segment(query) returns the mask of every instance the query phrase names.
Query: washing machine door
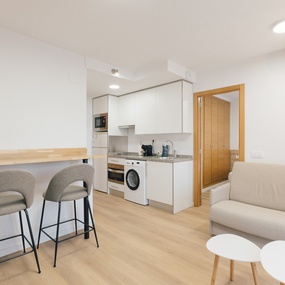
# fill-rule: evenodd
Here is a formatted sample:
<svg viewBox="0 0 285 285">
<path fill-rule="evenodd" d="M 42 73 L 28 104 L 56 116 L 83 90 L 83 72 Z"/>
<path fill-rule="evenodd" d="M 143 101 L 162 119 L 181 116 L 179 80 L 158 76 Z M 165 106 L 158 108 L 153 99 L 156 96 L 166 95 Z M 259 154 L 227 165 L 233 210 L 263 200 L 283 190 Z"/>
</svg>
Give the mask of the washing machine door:
<svg viewBox="0 0 285 285">
<path fill-rule="evenodd" d="M 132 169 L 128 170 L 128 171 L 126 175 L 126 181 L 125 181 L 129 189 L 133 190 L 137 190 L 140 184 L 140 178 L 136 170 Z"/>
</svg>

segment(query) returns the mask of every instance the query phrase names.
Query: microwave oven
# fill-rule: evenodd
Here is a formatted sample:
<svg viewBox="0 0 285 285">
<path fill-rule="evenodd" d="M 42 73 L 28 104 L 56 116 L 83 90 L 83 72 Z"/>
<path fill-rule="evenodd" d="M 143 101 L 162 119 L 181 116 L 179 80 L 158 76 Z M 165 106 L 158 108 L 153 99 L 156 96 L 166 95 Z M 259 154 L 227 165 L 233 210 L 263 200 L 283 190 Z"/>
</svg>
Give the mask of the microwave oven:
<svg viewBox="0 0 285 285">
<path fill-rule="evenodd" d="M 93 128 L 95 132 L 107 132 L 108 130 L 108 114 L 106 113 L 102 114 L 94 115 L 93 118 Z"/>
</svg>

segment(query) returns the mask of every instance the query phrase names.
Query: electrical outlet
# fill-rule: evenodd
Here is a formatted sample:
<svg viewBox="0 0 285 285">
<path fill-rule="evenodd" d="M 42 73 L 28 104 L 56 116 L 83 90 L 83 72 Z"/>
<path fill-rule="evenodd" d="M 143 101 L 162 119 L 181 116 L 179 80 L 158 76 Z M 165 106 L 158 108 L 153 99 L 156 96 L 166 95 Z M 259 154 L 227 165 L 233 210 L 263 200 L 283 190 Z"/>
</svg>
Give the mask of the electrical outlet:
<svg viewBox="0 0 285 285">
<path fill-rule="evenodd" d="M 263 151 L 251 151 L 250 153 L 250 157 L 253 158 L 263 158 L 264 156 L 264 155 Z"/>
</svg>

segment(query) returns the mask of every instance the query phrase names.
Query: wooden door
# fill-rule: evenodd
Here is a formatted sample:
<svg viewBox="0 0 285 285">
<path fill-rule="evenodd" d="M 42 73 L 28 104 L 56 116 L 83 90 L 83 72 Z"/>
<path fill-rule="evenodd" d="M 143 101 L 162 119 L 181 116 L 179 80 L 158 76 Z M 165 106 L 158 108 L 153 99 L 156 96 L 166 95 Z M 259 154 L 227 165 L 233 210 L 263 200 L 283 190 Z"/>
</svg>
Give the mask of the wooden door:
<svg viewBox="0 0 285 285">
<path fill-rule="evenodd" d="M 203 181 L 203 188 L 227 179 L 228 174 L 230 170 L 230 103 L 221 99 L 214 97 L 204 97 L 203 110 Z"/>
<path fill-rule="evenodd" d="M 203 98 L 203 131 L 202 129 L 203 137 L 203 185 L 206 185 L 211 184 L 212 178 L 212 174 L 211 176 L 212 170 L 212 101 L 210 97 L 207 97 Z"/>
</svg>

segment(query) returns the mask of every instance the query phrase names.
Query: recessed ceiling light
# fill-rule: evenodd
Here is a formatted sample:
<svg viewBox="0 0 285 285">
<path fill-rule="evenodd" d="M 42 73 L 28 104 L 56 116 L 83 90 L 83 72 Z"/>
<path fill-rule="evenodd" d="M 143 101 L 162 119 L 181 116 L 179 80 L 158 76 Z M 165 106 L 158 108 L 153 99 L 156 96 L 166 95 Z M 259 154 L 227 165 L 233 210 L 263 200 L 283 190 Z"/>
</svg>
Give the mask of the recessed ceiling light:
<svg viewBox="0 0 285 285">
<path fill-rule="evenodd" d="M 119 89 L 121 87 L 118 85 L 110 85 L 109 88 L 112 89 Z"/>
<path fill-rule="evenodd" d="M 285 33 L 285 20 L 284 20 L 280 22 L 279 22 L 273 27 L 273 31 L 276 33 Z"/>
</svg>

